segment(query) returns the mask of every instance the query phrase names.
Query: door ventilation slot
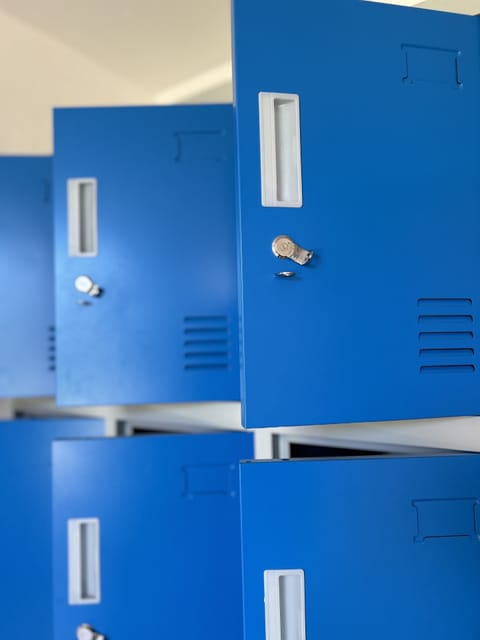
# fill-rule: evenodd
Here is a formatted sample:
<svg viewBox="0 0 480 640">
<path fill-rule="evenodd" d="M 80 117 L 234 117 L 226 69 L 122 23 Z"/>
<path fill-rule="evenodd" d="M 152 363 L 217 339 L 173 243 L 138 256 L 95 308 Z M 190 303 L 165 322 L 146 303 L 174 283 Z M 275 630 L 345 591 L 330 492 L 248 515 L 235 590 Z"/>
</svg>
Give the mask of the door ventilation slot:
<svg viewBox="0 0 480 640">
<path fill-rule="evenodd" d="M 419 330 L 418 334 L 419 352 L 419 370 L 421 374 L 441 374 L 474 373 L 476 369 L 474 340 L 475 336 L 473 329 L 475 321 L 472 311 L 473 303 L 471 298 L 421 298 L 416 302 L 419 312 L 417 319 Z"/>
<path fill-rule="evenodd" d="M 56 370 L 56 339 L 55 326 L 48 326 L 47 339 L 47 365 L 48 371 L 53 372 Z"/>
<path fill-rule="evenodd" d="M 474 355 L 474 348 L 431 348 L 427 349 L 420 349 L 420 357 L 454 357 L 459 356 L 466 357 Z"/>
<path fill-rule="evenodd" d="M 420 341 L 428 341 L 434 339 L 438 341 L 452 342 L 455 340 L 473 340 L 474 336 L 473 332 L 469 331 L 451 331 L 449 332 L 420 332 L 419 337 Z"/>
<path fill-rule="evenodd" d="M 469 314 L 462 315 L 458 314 L 449 314 L 441 315 L 427 314 L 429 315 L 424 314 L 419 316 L 418 319 L 420 325 L 434 328 L 444 322 L 448 320 L 449 326 L 465 325 L 473 323 L 473 316 Z"/>
<path fill-rule="evenodd" d="M 428 365 L 426 366 L 420 366 L 420 373 L 424 374 L 427 373 L 435 374 L 450 373 L 475 373 L 475 365 Z"/>
<path fill-rule="evenodd" d="M 183 340 L 184 356 L 184 369 L 192 371 L 199 370 L 224 370 L 230 368 L 231 353 L 230 332 L 228 316 L 188 316 L 184 318 Z"/>
</svg>

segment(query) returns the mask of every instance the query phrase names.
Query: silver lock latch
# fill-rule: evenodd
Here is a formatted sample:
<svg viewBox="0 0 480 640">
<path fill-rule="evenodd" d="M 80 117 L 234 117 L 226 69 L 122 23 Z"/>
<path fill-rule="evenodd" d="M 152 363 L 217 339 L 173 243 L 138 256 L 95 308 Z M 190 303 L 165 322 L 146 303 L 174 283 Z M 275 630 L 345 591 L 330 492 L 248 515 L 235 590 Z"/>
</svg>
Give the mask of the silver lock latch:
<svg viewBox="0 0 480 640">
<path fill-rule="evenodd" d="M 289 259 L 302 266 L 308 264 L 314 255 L 313 251 L 306 250 L 294 242 L 289 236 L 283 235 L 276 237 L 273 241 L 272 246 L 272 250 L 275 256 L 282 259 Z"/>
<path fill-rule="evenodd" d="M 85 275 L 81 275 L 76 278 L 75 283 L 75 287 L 78 292 L 82 293 L 87 294 L 92 297 L 98 297 L 102 294 L 102 290 L 100 286 L 93 281 L 89 276 Z"/>
<path fill-rule="evenodd" d="M 77 629 L 76 635 L 78 640 L 106 640 L 104 635 L 97 633 L 90 625 L 86 624 L 81 624 Z"/>
</svg>

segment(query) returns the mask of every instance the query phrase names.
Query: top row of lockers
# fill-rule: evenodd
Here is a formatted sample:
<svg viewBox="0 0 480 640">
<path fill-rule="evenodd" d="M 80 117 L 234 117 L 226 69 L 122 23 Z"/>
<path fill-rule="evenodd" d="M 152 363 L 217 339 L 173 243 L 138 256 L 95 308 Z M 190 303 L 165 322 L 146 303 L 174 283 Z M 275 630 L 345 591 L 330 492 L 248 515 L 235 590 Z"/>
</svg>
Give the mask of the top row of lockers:
<svg viewBox="0 0 480 640">
<path fill-rule="evenodd" d="M 478 342 L 480 251 L 480 67 L 478 18 L 354 0 L 319 3 L 303 1 L 301 11 L 289 0 L 244 0 L 234 5 L 234 106 L 200 106 L 67 109 L 56 110 L 53 170 L 49 158 L 3 158 L 0 162 L 0 263 L 3 285 L 0 319 L 0 396 L 48 395 L 54 392 L 60 405 L 122 404 L 242 400 L 244 426 L 259 427 L 473 415 L 480 413 Z M 54 250 L 51 245 L 53 199 Z"/>
</svg>

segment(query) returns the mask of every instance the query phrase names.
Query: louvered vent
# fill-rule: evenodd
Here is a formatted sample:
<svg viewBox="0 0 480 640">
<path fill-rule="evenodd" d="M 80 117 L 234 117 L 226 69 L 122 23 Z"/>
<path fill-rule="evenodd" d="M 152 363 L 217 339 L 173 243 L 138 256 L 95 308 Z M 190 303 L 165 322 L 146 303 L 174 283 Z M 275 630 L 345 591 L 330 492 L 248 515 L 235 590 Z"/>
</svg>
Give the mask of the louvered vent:
<svg viewBox="0 0 480 640">
<path fill-rule="evenodd" d="M 184 369 L 193 371 L 204 369 L 228 369 L 230 365 L 230 328 L 227 316 L 200 316 L 185 316 L 184 323 Z"/>
<path fill-rule="evenodd" d="M 421 374 L 453 374 L 457 373 L 468 374 L 474 373 L 476 369 L 474 342 L 475 338 L 474 329 L 473 300 L 469 298 L 419 298 L 418 305 L 419 369 Z"/>
<path fill-rule="evenodd" d="M 48 370 L 52 372 L 56 370 L 56 343 L 55 326 L 49 326 L 47 332 L 47 354 Z"/>
</svg>

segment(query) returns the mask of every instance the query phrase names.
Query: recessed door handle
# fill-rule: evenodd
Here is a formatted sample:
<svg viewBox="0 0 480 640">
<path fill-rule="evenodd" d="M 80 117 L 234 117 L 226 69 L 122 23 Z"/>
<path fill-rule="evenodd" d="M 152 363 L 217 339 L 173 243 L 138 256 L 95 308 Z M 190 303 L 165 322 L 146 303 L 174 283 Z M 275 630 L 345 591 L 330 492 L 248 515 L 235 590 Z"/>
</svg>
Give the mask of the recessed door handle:
<svg viewBox="0 0 480 640">
<path fill-rule="evenodd" d="M 264 581 L 265 595 L 264 600 L 265 612 L 266 640 L 306 640 L 305 607 L 305 583 L 304 571 L 300 570 L 268 570 L 264 572 Z"/>
<path fill-rule="evenodd" d="M 97 180 L 94 178 L 78 178 L 74 179 L 69 179 L 67 184 L 68 196 L 68 235 L 69 257 L 96 257 L 98 253 L 97 189 Z"/>
<path fill-rule="evenodd" d="M 279 235 L 273 241 L 272 246 L 272 250 L 275 256 L 282 259 L 289 259 L 302 266 L 308 264 L 311 260 L 315 252 L 305 249 L 296 243 L 288 236 L 284 235 Z"/>
</svg>

